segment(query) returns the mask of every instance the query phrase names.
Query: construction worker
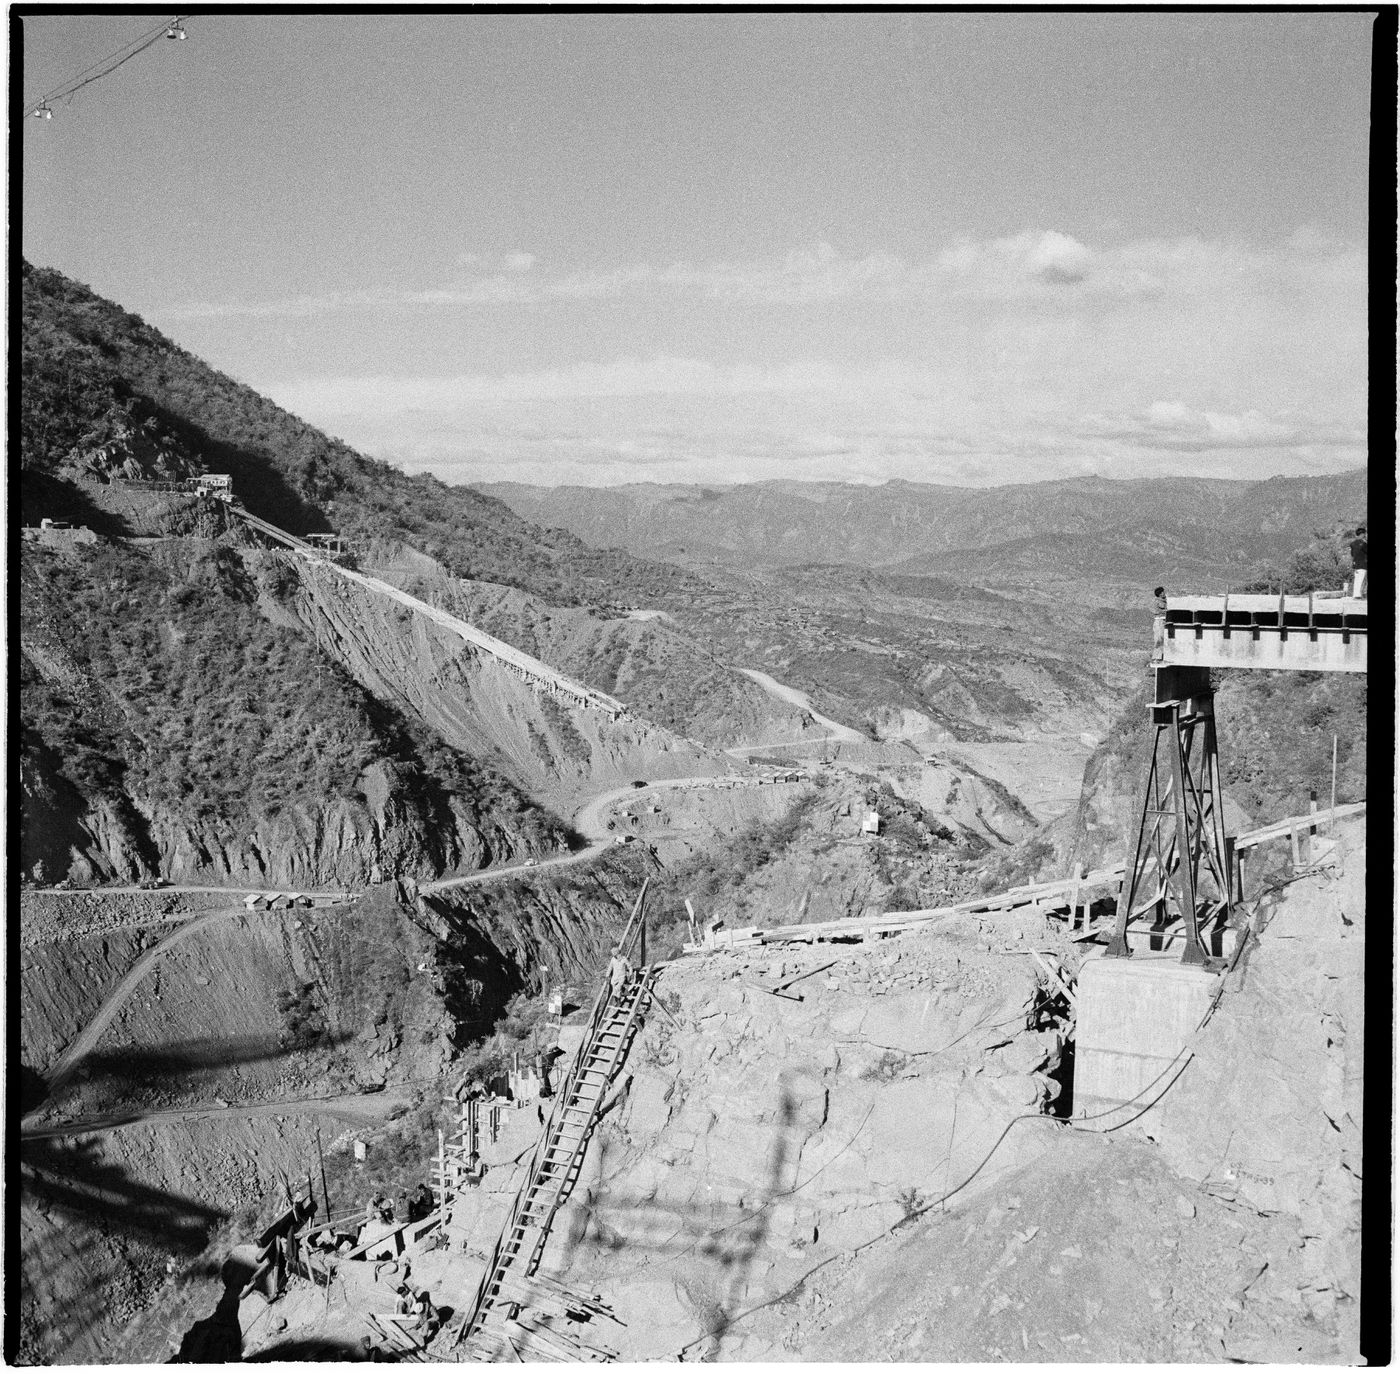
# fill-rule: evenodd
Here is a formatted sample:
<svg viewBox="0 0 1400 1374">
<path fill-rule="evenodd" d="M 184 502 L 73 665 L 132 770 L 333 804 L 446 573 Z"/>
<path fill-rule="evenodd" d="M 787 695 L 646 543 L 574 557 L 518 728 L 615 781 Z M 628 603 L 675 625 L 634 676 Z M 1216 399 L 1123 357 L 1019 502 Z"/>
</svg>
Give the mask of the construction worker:
<svg viewBox="0 0 1400 1374">
<path fill-rule="evenodd" d="M 439 1324 L 436 1310 L 432 1304 L 428 1291 L 424 1290 L 419 1293 L 411 1309 L 416 1320 L 411 1330 L 424 1344 L 430 1341 L 437 1332 Z"/>
<path fill-rule="evenodd" d="M 611 994 L 615 998 L 620 996 L 625 987 L 631 972 L 629 963 L 623 955 L 620 946 L 613 948 L 608 970 Z"/>
<path fill-rule="evenodd" d="M 1165 618 L 1167 603 L 1164 586 L 1157 586 L 1153 592 L 1153 608 L 1154 612 L 1153 629 L 1153 644 L 1152 661 L 1161 661 L 1164 655 L 1165 641 Z"/>
<path fill-rule="evenodd" d="M 424 1183 L 420 1182 L 415 1191 L 410 1198 L 408 1204 L 407 1214 L 410 1221 L 420 1220 L 430 1215 L 434 1208 L 434 1195 L 431 1189 Z"/>
</svg>

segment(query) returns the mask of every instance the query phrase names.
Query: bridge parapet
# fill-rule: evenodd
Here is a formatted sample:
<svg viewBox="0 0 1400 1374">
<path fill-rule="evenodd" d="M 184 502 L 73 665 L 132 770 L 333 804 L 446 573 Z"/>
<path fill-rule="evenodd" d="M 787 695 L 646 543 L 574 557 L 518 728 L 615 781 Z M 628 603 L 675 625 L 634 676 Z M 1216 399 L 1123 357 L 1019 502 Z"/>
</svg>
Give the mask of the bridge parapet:
<svg viewBox="0 0 1400 1374">
<path fill-rule="evenodd" d="M 1322 591 L 1304 595 L 1240 594 L 1168 597 L 1158 636 L 1161 663 L 1184 666 L 1341 672 L 1367 671 L 1368 600 Z"/>
</svg>

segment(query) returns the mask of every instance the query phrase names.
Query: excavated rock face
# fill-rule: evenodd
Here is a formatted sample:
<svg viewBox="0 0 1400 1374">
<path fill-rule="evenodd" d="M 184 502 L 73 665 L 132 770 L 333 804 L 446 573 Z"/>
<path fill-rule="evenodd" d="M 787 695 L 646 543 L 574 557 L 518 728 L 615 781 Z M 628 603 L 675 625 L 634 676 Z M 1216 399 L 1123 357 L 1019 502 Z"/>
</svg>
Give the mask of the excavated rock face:
<svg viewBox="0 0 1400 1374">
<path fill-rule="evenodd" d="M 527 987 L 539 988 L 560 982 L 591 981 L 606 963 L 610 943 L 620 932 L 645 877 L 655 867 L 644 850 L 610 850 L 582 867 L 568 869 L 559 875 L 546 871 L 524 878 L 440 891 L 417 899 L 417 920 L 438 941 L 435 955 L 445 1007 L 461 1027 L 458 1042 L 475 1037 L 500 1015 L 511 995 Z"/>
<path fill-rule="evenodd" d="M 850 1245 L 824 1266 L 819 1252 L 777 1298 L 749 1284 L 738 1309 L 713 1308 L 720 1359 L 1044 1361 L 1355 1363 L 1358 1358 L 1362 987 L 1364 857 L 1357 826 L 1342 837 L 1333 874 L 1302 878 L 1266 911 L 1257 948 L 1226 982 L 1220 1007 L 1195 1041 L 1195 1056 L 1162 1100 L 1151 1140 L 1132 1129 L 1103 1132 L 1094 1120 L 1018 1124 L 979 1174 L 967 1165 L 952 1177 L 973 1181 L 942 1208 L 918 1216 L 866 1248 Z M 1038 1137 L 1040 1152 L 986 1181 L 1019 1131 Z M 929 1130 L 922 1150 L 936 1152 L 937 1130 Z M 668 1269 L 656 1265 L 656 1294 Z"/>
<path fill-rule="evenodd" d="M 666 966 L 657 983 L 658 1002 L 628 1062 L 630 1088 L 591 1146 L 584 1176 L 544 1262 L 561 1279 L 602 1291 L 627 1323 L 624 1359 L 673 1358 L 686 1343 L 723 1335 L 739 1310 L 783 1292 L 813 1265 L 882 1234 L 970 1173 L 1005 1126 L 1018 1115 L 1038 1113 L 1058 1046 L 1054 1034 L 1026 1029 L 1036 978 L 1026 956 L 992 954 L 972 922 L 962 936 L 906 937 L 871 948 L 736 952 Z M 1040 1151 L 1043 1126 L 1015 1134 L 978 1182 L 979 1189 Z M 766 990 L 806 972 L 783 997 Z"/>
<path fill-rule="evenodd" d="M 604 714 L 537 691 L 488 654 L 474 649 L 456 634 L 328 570 L 270 554 L 258 564 L 264 587 L 281 578 L 288 583 L 282 598 L 261 597 L 263 613 L 301 629 L 379 699 L 393 703 L 427 723 L 454 747 L 493 761 L 531 795 L 567 812 L 591 794 L 641 775 L 653 778 L 709 775 L 727 770 L 726 759 L 639 716 L 612 720 Z M 568 673 L 580 672 L 556 634 L 540 644 L 532 632 L 542 619 L 565 618 L 589 627 L 576 633 L 598 633 L 597 624 L 581 611 L 556 611 L 518 593 L 522 623 L 493 619 L 479 626 Z M 410 592 L 474 623 L 475 601 L 467 584 L 400 577 Z M 618 632 L 637 633 L 631 622 L 618 622 Z M 599 685 L 596 675 L 581 674 L 584 681 Z"/>
<path fill-rule="evenodd" d="M 1175 1168 L 1210 1191 L 1261 1213 L 1278 1214 L 1293 1221 L 1291 1241 L 1273 1253 L 1250 1306 L 1232 1323 L 1226 1350 L 1245 1359 L 1290 1359 L 1296 1353 L 1274 1341 L 1272 1333 L 1306 1313 L 1321 1334 L 1334 1336 L 1344 1356 L 1355 1349 L 1358 1311 L 1366 904 L 1364 829 L 1354 822 L 1341 829 L 1331 868 L 1284 887 L 1260 912 L 1258 941 L 1228 985 L 1218 1010 L 1201 1035 L 1192 1066 L 1162 1104 L 1160 1148 Z"/>
</svg>

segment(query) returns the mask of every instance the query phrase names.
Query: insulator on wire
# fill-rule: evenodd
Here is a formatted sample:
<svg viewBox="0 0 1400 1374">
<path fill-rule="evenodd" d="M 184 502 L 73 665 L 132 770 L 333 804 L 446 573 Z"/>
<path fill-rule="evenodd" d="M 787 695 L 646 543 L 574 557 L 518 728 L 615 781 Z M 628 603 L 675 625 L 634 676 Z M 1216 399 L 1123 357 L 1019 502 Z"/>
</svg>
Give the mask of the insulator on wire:
<svg viewBox="0 0 1400 1374">
<path fill-rule="evenodd" d="M 187 34 L 180 19 L 176 18 L 167 29 L 166 34 L 167 39 L 182 40 L 187 39 Z"/>
<path fill-rule="evenodd" d="M 36 118 L 48 120 L 52 119 L 52 110 L 45 100 L 33 113 Z"/>
</svg>

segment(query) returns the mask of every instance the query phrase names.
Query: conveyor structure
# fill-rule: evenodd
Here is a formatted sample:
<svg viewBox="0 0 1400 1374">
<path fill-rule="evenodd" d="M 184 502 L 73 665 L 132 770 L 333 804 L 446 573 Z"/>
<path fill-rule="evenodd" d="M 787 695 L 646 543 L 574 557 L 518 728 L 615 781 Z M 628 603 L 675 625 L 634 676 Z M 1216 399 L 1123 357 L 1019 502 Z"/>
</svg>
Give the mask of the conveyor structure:
<svg viewBox="0 0 1400 1374">
<path fill-rule="evenodd" d="M 1153 697 L 1148 709 L 1155 736 L 1135 839 L 1120 888 L 1114 933 L 1106 952 L 1109 957 L 1129 956 L 1128 926 L 1149 916 L 1153 936 L 1180 921 L 1184 933 L 1182 963 L 1209 966 L 1219 957 L 1222 933 L 1241 897 L 1238 855 L 1234 841 L 1225 832 L 1210 669 L 1228 668 L 1364 673 L 1367 665 L 1367 600 L 1339 593 L 1315 591 L 1302 595 L 1171 596 L 1154 626 Z"/>
<path fill-rule="evenodd" d="M 565 698 L 580 706 L 602 711 L 615 721 L 626 713 L 626 706 L 616 698 L 567 677 L 551 667 L 462 619 L 417 598 L 384 580 L 354 571 L 329 559 L 325 548 L 291 534 L 235 505 L 230 508 L 232 513 L 253 529 L 325 567 L 343 579 L 355 583 L 376 594 L 393 600 L 445 628 L 492 657 L 530 685 Z M 339 539 L 339 536 L 311 536 L 314 540 Z"/>
</svg>

